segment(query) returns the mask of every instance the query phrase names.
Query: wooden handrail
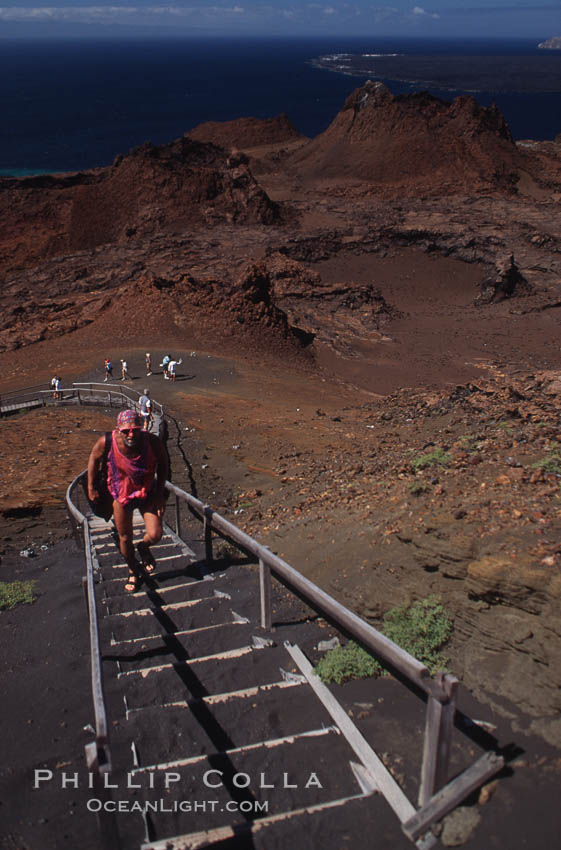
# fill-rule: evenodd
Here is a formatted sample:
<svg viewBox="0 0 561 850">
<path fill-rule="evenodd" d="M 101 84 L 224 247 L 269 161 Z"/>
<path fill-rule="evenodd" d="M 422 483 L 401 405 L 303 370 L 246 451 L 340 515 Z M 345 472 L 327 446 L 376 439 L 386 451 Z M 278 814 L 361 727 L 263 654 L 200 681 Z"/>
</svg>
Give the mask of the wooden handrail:
<svg viewBox="0 0 561 850">
<path fill-rule="evenodd" d="M 206 516 L 211 528 L 228 537 L 271 569 L 272 573 L 280 579 L 285 586 L 303 596 L 317 610 L 336 623 L 344 631 L 355 637 L 378 657 L 401 673 L 415 685 L 440 701 L 447 702 L 449 697 L 445 688 L 439 683 L 431 678 L 426 666 L 348 609 L 304 576 L 297 570 L 202 502 L 170 482 L 166 482 L 166 488 L 188 504 L 202 520 Z"/>
<path fill-rule="evenodd" d="M 109 749 L 107 716 L 104 696 L 97 610 L 95 595 L 90 530 L 86 518 L 73 502 L 72 497 L 81 480 L 87 475 L 87 471 L 83 471 L 72 482 L 66 490 L 66 504 L 73 521 L 82 529 L 84 555 L 86 563 L 86 597 L 88 612 L 90 639 L 91 680 L 94 709 L 97 756 L 96 762 L 98 770 L 108 772 L 111 768 Z"/>
</svg>

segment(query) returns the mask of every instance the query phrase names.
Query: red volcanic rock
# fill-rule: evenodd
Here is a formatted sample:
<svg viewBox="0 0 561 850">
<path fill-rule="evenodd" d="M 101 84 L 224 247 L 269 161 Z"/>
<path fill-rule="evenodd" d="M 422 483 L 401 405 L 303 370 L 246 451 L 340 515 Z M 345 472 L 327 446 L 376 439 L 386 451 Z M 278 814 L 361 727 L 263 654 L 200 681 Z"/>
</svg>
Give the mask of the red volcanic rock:
<svg viewBox="0 0 561 850">
<path fill-rule="evenodd" d="M 243 156 L 228 156 L 222 148 L 184 138 L 159 147 L 147 143 L 116 159 L 112 166 L 77 174 L 0 180 L 0 219 L 4 224 L 0 238 L 0 268 L 28 267 L 45 258 L 92 248 L 108 243 L 125 242 L 129 237 L 166 232 L 170 233 L 217 224 L 272 224 L 279 218 L 279 210 L 254 179 Z"/>
<path fill-rule="evenodd" d="M 371 333 L 380 329 L 386 321 L 399 315 L 398 311 L 388 305 L 374 283 L 358 284 L 353 282 L 329 284 L 323 281 L 319 275 L 302 264 L 276 252 L 257 263 L 251 263 L 245 268 L 235 284 L 230 302 L 234 304 L 242 321 L 251 321 L 289 331 L 304 345 L 308 345 L 315 340 L 332 342 L 335 337 L 344 337 L 350 333 Z"/>
<path fill-rule="evenodd" d="M 315 180 L 348 178 L 414 191 L 430 192 L 448 185 L 452 188 L 469 188 L 486 183 L 513 186 L 524 159 L 516 147 L 504 118 L 496 107 L 480 107 L 472 96 L 461 96 L 450 102 L 443 101 L 425 92 L 408 95 L 393 95 L 382 83 L 369 81 L 351 94 L 328 129 L 292 155 L 290 161 L 304 178 Z"/>
<path fill-rule="evenodd" d="M 522 275 L 512 254 L 498 259 L 495 266 L 495 273 L 482 280 L 480 293 L 474 303 L 479 306 L 517 296 L 526 296 L 533 293 L 533 288 L 527 279 Z"/>
<path fill-rule="evenodd" d="M 270 119 L 242 118 L 227 122 L 206 122 L 198 125 L 185 136 L 201 142 L 210 142 L 228 149 L 237 148 L 241 149 L 282 143 L 304 138 L 288 119 L 285 113 Z"/>
</svg>

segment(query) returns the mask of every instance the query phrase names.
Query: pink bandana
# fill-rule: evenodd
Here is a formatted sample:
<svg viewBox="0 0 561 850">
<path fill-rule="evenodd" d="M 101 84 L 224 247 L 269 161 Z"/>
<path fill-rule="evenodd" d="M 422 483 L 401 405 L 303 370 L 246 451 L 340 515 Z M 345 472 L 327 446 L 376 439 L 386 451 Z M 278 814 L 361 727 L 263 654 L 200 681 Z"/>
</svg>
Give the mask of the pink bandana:
<svg viewBox="0 0 561 850">
<path fill-rule="evenodd" d="M 120 412 L 117 419 L 117 429 L 120 430 L 127 428 L 135 427 L 142 428 L 142 420 L 139 414 L 134 410 L 128 409 Z"/>
</svg>

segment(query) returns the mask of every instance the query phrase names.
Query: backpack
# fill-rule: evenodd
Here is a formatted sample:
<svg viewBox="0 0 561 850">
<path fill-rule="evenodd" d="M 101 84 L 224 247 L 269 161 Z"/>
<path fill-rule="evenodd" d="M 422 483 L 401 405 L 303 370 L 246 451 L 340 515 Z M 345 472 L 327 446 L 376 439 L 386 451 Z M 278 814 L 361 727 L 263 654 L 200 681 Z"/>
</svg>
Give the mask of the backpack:
<svg viewBox="0 0 561 850">
<path fill-rule="evenodd" d="M 99 494 L 99 498 L 95 500 L 90 500 L 87 494 L 87 480 L 85 483 L 85 489 L 88 502 L 93 513 L 97 516 L 107 521 L 112 518 L 113 510 L 113 498 L 108 489 L 107 480 L 107 459 L 111 448 L 112 436 L 112 432 L 105 432 L 105 445 L 103 453 L 94 482 L 97 490 Z"/>
</svg>

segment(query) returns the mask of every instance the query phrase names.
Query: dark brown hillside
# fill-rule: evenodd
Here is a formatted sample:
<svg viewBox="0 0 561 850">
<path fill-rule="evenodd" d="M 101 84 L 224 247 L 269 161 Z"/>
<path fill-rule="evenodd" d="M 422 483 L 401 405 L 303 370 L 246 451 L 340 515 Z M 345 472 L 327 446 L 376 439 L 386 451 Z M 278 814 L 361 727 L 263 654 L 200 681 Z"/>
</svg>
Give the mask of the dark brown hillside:
<svg viewBox="0 0 561 850">
<path fill-rule="evenodd" d="M 279 218 L 278 209 L 255 181 L 243 156 L 229 156 L 221 148 L 187 139 L 180 139 L 160 147 L 147 143 L 123 157 L 119 156 L 110 167 L 70 176 L 0 180 L 0 220 L 7 223 L 0 236 L 0 268 L 29 267 L 48 257 L 89 249 L 108 243 L 126 242 L 130 237 L 182 231 L 217 224 L 271 224 Z"/>
<path fill-rule="evenodd" d="M 278 144 L 305 138 L 292 124 L 285 113 L 270 119 L 242 118 L 227 122 L 206 122 L 196 126 L 186 136 L 191 139 L 201 142 L 210 142 L 228 149 L 237 148 L 241 149 L 266 145 Z"/>
<path fill-rule="evenodd" d="M 509 187 L 516 184 L 519 169 L 524 166 L 524 155 L 517 149 L 504 119 L 496 107 L 482 107 L 470 96 L 457 97 L 453 102 L 442 101 L 425 92 L 408 95 L 393 95 L 382 83 L 369 81 L 351 94 L 328 129 L 289 158 L 304 179 L 357 179 L 396 188 L 407 193 L 433 193 L 447 187 L 455 191 L 490 184 Z"/>
</svg>

